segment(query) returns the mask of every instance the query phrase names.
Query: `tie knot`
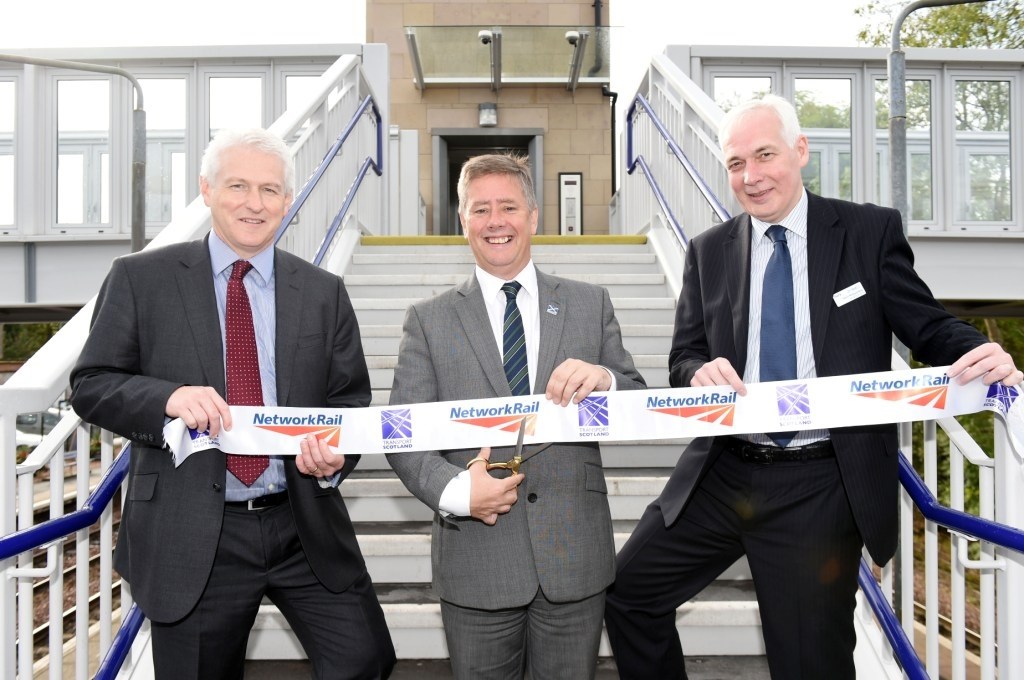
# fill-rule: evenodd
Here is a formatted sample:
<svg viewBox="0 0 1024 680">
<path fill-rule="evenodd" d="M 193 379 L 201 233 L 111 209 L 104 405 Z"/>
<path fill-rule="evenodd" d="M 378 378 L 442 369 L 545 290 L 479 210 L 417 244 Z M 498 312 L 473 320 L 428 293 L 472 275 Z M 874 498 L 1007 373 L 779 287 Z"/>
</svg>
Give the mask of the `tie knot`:
<svg viewBox="0 0 1024 680">
<path fill-rule="evenodd" d="M 243 260 L 239 260 L 234 263 L 230 279 L 235 280 L 241 280 L 253 269 L 253 265 L 249 261 Z"/>
<path fill-rule="evenodd" d="M 516 299 L 518 293 L 521 288 L 521 284 L 516 281 L 511 281 L 503 284 L 500 288 L 508 300 L 512 300 Z"/>
<path fill-rule="evenodd" d="M 787 244 L 786 229 L 783 225 L 773 225 L 768 228 L 766 235 L 772 240 L 773 244 L 781 242 Z"/>
</svg>

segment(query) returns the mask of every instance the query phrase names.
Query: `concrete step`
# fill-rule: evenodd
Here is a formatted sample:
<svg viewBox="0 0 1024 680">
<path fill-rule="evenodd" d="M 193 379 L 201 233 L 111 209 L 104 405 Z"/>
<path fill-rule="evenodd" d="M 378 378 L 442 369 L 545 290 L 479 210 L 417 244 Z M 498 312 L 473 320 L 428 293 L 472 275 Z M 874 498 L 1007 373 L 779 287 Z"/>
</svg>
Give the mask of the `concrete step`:
<svg viewBox="0 0 1024 680">
<path fill-rule="evenodd" d="M 459 248 L 457 253 L 445 249 L 423 249 L 415 253 L 375 252 L 368 247 L 355 253 L 346 274 L 394 274 L 397 268 L 414 268 L 417 272 L 425 274 L 442 274 L 461 273 L 468 276 L 473 270 L 475 260 L 468 248 Z M 649 252 L 597 252 L 577 251 L 533 252 L 533 261 L 543 272 L 562 276 L 572 273 L 584 273 L 598 271 L 614 271 L 618 273 L 648 273 L 658 270 L 655 254 Z"/>
<path fill-rule="evenodd" d="M 612 296 L 612 303 L 620 324 L 671 324 L 674 320 L 675 301 L 663 291 L 654 297 Z M 349 290 L 353 305 L 360 325 L 402 325 L 407 308 L 414 303 L 429 296 L 422 290 L 405 298 L 355 296 Z"/>
<path fill-rule="evenodd" d="M 685 650 L 692 655 L 752 655 L 757 656 L 765 654 L 753 584 L 748 581 L 719 581 L 709 586 L 694 600 L 683 605 L 677 611 L 676 625 Z M 399 659 L 442 659 L 448 656 L 440 614 L 440 606 L 428 585 L 378 585 L 376 588 Z M 301 659 L 305 655 L 283 616 L 271 603 L 261 606 L 249 640 L 246 657 L 258 659 Z M 610 650 L 606 635 L 602 633 L 599 656 L 610 657 Z"/>
<path fill-rule="evenodd" d="M 352 298 L 370 298 L 391 297 L 406 298 L 418 296 L 432 297 L 461 283 L 467 278 L 469 272 L 438 274 L 412 273 L 370 274 L 346 274 L 344 278 L 345 285 Z M 612 297 L 666 297 L 668 293 L 664 275 L 658 271 L 651 273 L 628 274 L 587 272 L 565 274 L 566 278 L 605 287 Z"/>
<path fill-rule="evenodd" d="M 364 469 L 360 466 L 343 482 L 342 491 L 353 522 L 421 522 L 431 520 L 433 512 L 411 495 L 392 471 L 381 469 L 376 470 Z M 613 520 L 638 520 L 646 506 L 660 493 L 667 479 L 669 468 L 624 468 L 604 471 L 608 487 L 608 498 Z"/>
</svg>

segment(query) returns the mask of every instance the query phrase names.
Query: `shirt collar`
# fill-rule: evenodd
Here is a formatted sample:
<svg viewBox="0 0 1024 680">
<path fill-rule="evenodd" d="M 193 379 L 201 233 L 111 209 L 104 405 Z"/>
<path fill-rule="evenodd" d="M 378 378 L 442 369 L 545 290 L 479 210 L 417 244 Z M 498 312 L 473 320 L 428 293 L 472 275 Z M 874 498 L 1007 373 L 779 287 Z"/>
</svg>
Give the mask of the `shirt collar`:
<svg viewBox="0 0 1024 680">
<path fill-rule="evenodd" d="M 808 201 L 806 189 L 802 190 L 800 199 L 790 214 L 778 223 L 794 234 L 802 238 L 806 239 L 807 235 L 807 215 Z M 767 223 L 751 215 L 751 223 L 754 231 L 755 239 L 764 237 L 766 232 L 769 227 L 777 223 Z"/>
<path fill-rule="evenodd" d="M 477 265 L 475 269 L 475 273 L 485 299 L 496 297 L 501 287 L 506 281 L 487 272 Z M 526 265 L 516 276 L 508 281 L 515 280 L 531 295 L 534 300 L 539 300 L 536 270 L 531 258 Z"/>
<path fill-rule="evenodd" d="M 209 236 L 209 248 L 214 276 L 219 276 L 231 267 L 237 260 L 242 259 L 211 229 Z M 264 282 L 270 281 L 274 270 L 274 247 L 268 247 L 247 261 L 252 264 Z M 227 275 L 231 275 L 229 270 Z"/>
</svg>

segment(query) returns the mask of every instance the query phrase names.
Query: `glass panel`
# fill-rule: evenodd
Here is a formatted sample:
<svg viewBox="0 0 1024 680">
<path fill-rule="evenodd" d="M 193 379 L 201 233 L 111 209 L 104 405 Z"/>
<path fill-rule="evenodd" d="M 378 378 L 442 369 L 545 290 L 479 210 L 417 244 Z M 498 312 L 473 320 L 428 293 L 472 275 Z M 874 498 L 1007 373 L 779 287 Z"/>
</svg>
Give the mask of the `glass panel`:
<svg viewBox="0 0 1024 680">
<path fill-rule="evenodd" d="M 162 227 L 168 223 L 175 211 L 185 206 L 185 176 L 175 176 L 170 159 L 174 153 L 184 153 L 185 147 L 187 111 L 187 91 L 185 78 L 149 78 L 140 80 L 146 99 L 147 110 L 146 189 L 146 221 L 149 226 Z"/>
<path fill-rule="evenodd" d="M 1003 222 L 1012 220 L 1010 145 L 1010 83 L 1006 81 L 957 80 L 954 87 L 955 153 L 954 178 L 961 178 L 954 194 L 956 200 L 958 221 Z"/>
<path fill-rule="evenodd" d="M 794 101 L 801 127 L 807 137 L 812 156 L 817 155 L 817 168 L 809 170 L 811 163 L 804 169 L 805 185 L 810 192 L 830 197 L 852 199 L 851 102 L 852 81 L 847 78 L 795 78 L 794 83 Z M 817 176 L 817 182 L 808 183 L 807 178 Z"/>
<path fill-rule="evenodd" d="M 820 151 L 813 151 L 809 153 L 809 159 L 807 165 L 802 168 L 801 173 L 803 183 L 806 189 L 811 192 L 820 195 L 822 179 L 821 176 L 821 157 L 822 155 Z"/>
<path fill-rule="evenodd" d="M 209 79 L 210 129 L 211 138 L 220 129 L 235 127 L 262 127 L 262 93 L 263 85 L 261 77 L 213 77 Z"/>
<path fill-rule="evenodd" d="M 716 76 L 713 81 L 714 99 L 720 108 L 726 111 L 745 101 L 760 97 L 771 92 L 772 81 L 770 77 L 748 77 Z"/>
<path fill-rule="evenodd" d="M 580 79 L 593 78 L 608 80 L 610 72 L 609 27 L 579 26 L 512 26 L 474 25 L 470 26 L 415 26 L 408 29 L 415 36 L 424 78 L 442 81 L 465 78 L 490 80 L 490 48 L 482 43 L 478 35 L 481 30 L 500 31 L 502 76 L 526 82 L 550 79 L 565 83 L 569 75 L 569 67 L 574 51 L 566 36 L 569 31 L 587 35 L 580 72 Z"/>
<path fill-rule="evenodd" d="M 0 81 L 0 225 L 10 226 L 14 224 L 15 189 L 14 176 L 14 154 L 13 137 L 15 121 L 16 103 L 16 83 L 12 81 Z"/>
<path fill-rule="evenodd" d="M 57 186 L 57 219 L 60 224 L 72 225 L 109 223 L 110 188 L 109 165 L 104 166 L 102 158 L 110 153 L 110 84 L 108 80 L 58 80 L 57 87 L 58 161 Z"/>
<path fill-rule="evenodd" d="M 907 80 L 906 85 L 906 135 L 908 179 L 908 200 L 911 220 L 934 221 L 934 182 L 932 156 L 932 109 L 931 80 Z M 875 147 L 880 152 L 884 150 L 885 162 L 878 165 L 876 176 L 875 201 L 883 205 L 891 204 L 891 186 L 888 150 L 889 142 L 889 92 L 887 79 L 876 79 L 875 84 Z"/>
<path fill-rule="evenodd" d="M 319 76 L 285 76 L 285 106 L 287 111 L 297 107 L 307 107 L 318 88 Z M 289 141 L 294 141 L 309 124 L 309 119 L 307 118 Z"/>
</svg>

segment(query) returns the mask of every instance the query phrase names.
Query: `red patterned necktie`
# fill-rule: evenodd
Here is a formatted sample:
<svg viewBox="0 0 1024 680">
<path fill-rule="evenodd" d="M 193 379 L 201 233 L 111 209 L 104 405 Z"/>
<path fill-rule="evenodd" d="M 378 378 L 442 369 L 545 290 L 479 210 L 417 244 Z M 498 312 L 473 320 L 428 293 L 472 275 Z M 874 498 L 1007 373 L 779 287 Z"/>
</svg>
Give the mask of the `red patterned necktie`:
<svg viewBox="0 0 1024 680">
<path fill-rule="evenodd" d="M 238 260 L 234 264 L 228 283 L 225 321 L 226 335 L 226 380 L 227 402 L 233 405 L 263 406 L 262 387 L 252 313 L 248 296 L 242 280 L 253 267 L 248 261 Z M 227 469 L 246 486 L 251 486 L 269 466 L 269 457 L 263 456 L 235 455 L 227 454 Z"/>
</svg>

